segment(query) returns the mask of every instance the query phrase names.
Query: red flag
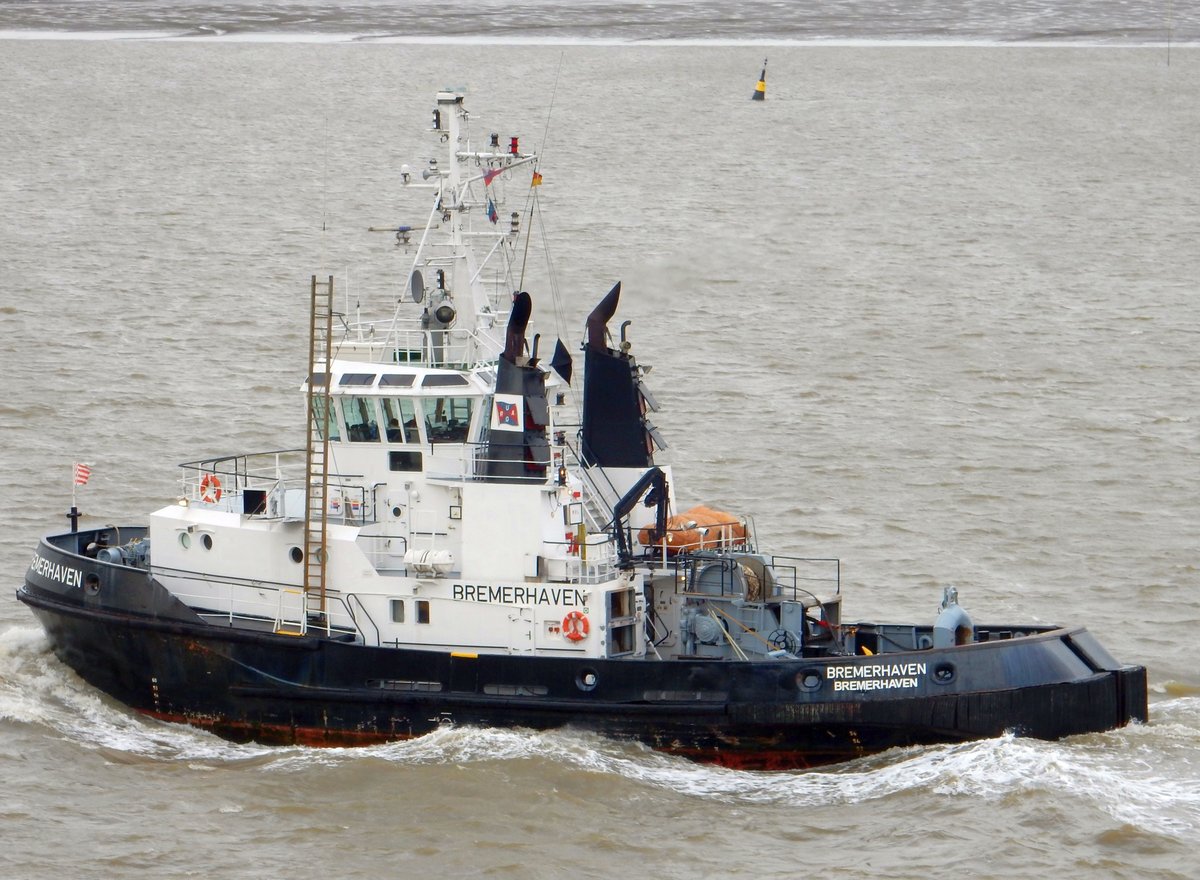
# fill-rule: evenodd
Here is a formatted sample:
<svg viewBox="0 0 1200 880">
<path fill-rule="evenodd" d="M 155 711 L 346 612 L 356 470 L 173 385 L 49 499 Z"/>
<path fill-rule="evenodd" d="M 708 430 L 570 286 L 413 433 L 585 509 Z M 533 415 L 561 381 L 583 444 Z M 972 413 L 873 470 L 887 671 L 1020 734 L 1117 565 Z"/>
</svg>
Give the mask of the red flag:
<svg viewBox="0 0 1200 880">
<path fill-rule="evenodd" d="M 491 182 L 502 173 L 502 169 L 489 169 L 484 171 L 483 178 L 485 185 L 490 185 Z"/>
<path fill-rule="evenodd" d="M 542 182 L 542 175 L 540 172 L 534 171 L 532 177 L 531 183 L 531 187 L 541 186 Z"/>
<path fill-rule="evenodd" d="M 81 486 L 87 484 L 91 474 L 91 468 L 87 464 L 81 463 L 74 463 L 74 485 Z"/>
</svg>

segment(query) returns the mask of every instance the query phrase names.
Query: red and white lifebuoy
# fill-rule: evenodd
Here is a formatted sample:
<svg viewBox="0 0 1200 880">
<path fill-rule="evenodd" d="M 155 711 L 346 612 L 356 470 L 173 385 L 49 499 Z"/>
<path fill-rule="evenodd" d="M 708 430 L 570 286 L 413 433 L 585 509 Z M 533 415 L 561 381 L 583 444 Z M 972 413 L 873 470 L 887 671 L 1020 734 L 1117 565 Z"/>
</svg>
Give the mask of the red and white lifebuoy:
<svg viewBox="0 0 1200 880">
<path fill-rule="evenodd" d="M 564 637 L 574 642 L 581 641 L 587 637 L 590 631 L 590 622 L 583 612 L 577 610 L 567 613 L 562 622 L 562 630 Z"/>
<path fill-rule="evenodd" d="M 215 503 L 221 499 L 222 495 L 222 489 L 220 480 L 215 474 L 209 473 L 205 473 L 200 484 L 200 495 L 202 500 L 207 503 Z"/>
</svg>

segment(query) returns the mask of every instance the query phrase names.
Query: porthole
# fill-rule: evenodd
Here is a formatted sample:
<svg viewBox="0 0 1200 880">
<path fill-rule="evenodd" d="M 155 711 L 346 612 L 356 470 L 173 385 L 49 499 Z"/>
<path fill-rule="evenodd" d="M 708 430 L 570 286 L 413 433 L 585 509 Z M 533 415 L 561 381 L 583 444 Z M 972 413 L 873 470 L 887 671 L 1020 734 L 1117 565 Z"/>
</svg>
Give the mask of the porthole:
<svg viewBox="0 0 1200 880">
<path fill-rule="evenodd" d="M 800 688 L 807 691 L 814 691 L 820 688 L 824 679 L 821 670 L 817 669 L 810 669 L 799 672 L 795 677 L 796 685 Z"/>
<path fill-rule="evenodd" d="M 180 546 L 185 550 L 190 548 L 191 544 L 191 535 L 187 532 L 180 532 L 179 539 Z"/>
<path fill-rule="evenodd" d="M 593 669 L 589 668 L 585 668 L 580 670 L 576 677 L 576 685 L 582 691 L 589 692 L 595 689 L 598 684 L 598 673 Z"/>
<path fill-rule="evenodd" d="M 84 589 L 87 596 L 96 596 L 100 591 L 100 578 L 94 573 L 88 573 L 85 578 L 84 585 Z"/>
<path fill-rule="evenodd" d="M 211 550 L 213 545 L 213 540 L 211 535 L 207 533 L 203 533 L 201 537 L 201 543 L 205 550 Z"/>
<path fill-rule="evenodd" d="M 953 664 L 948 662 L 943 662 L 934 667 L 932 677 L 934 682 L 940 684 L 948 684 L 954 680 L 956 672 Z"/>
<path fill-rule="evenodd" d="M 298 546 L 294 546 L 289 550 L 289 555 L 292 562 L 297 564 L 302 562 L 304 557 L 303 551 Z"/>
</svg>

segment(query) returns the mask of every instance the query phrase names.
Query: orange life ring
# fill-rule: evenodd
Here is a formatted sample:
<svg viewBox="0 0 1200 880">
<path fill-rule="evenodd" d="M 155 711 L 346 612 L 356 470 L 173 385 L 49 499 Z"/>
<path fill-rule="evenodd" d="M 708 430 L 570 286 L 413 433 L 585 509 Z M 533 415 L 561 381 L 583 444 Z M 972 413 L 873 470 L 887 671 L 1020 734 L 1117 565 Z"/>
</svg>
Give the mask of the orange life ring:
<svg viewBox="0 0 1200 880">
<path fill-rule="evenodd" d="M 222 496 L 222 488 L 219 478 L 214 474 L 210 473 L 206 473 L 203 477 L 200 484 L 200 491 L 201 499 L 207 503 L 214 503 L 220 500 Z"/>
<path fill-rule="evenodd" d="M 590 631 L 590 622 L 583 612 L 577 610 L 567 613 L 562 622 L 563 635 L 568 639 L 575 642 L 581 641 L 587 637 Z"/>
</svg>

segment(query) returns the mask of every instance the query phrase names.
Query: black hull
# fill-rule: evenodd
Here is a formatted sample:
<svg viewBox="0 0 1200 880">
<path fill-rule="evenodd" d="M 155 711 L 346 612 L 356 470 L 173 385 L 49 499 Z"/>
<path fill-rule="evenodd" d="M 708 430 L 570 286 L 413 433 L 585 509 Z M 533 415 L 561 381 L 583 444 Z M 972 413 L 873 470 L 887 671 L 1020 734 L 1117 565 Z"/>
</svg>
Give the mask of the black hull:
<svg viewBox="0 0 1200 880">
<path fill-rule="evenodd" d="M 900 746 L 956 742 L 1014 733 L 1045 739 L 1110 729 L 1147 718 L 1145 668 L 1119 666 L 1084 629 L 1058 629 L 1009 640 L 882 656 L 736 662 L 705 660 L 603 660 L 497 655 L 460 656 L 434 651 L 369 647 L 327 638 L 250 631 L 205 623 L 173 600 L 146 572 L 69 556 L 73 565 L 93 566 L 105 579 L 98 591 L 52 581 L 31 569 L 18 596 L 40 618 L 57 656 L 90 684 L 135 709 L 159 719 L 192 724 L 234 741 L 335 746 L 371 744 L 417 737 L 446 724 L 543 729 L 574 727 L 727 766 L 760 769 L 800 768 L 838 762 Z M 838 671 L 870 664 L 918 664 L 924 671 L 904 690 L 837 687 Z M 43 542 L 39 552 L 44 558 L 65 552 Z M 120 606 L 104 597 L 122 595 Z"/>
</svg>

